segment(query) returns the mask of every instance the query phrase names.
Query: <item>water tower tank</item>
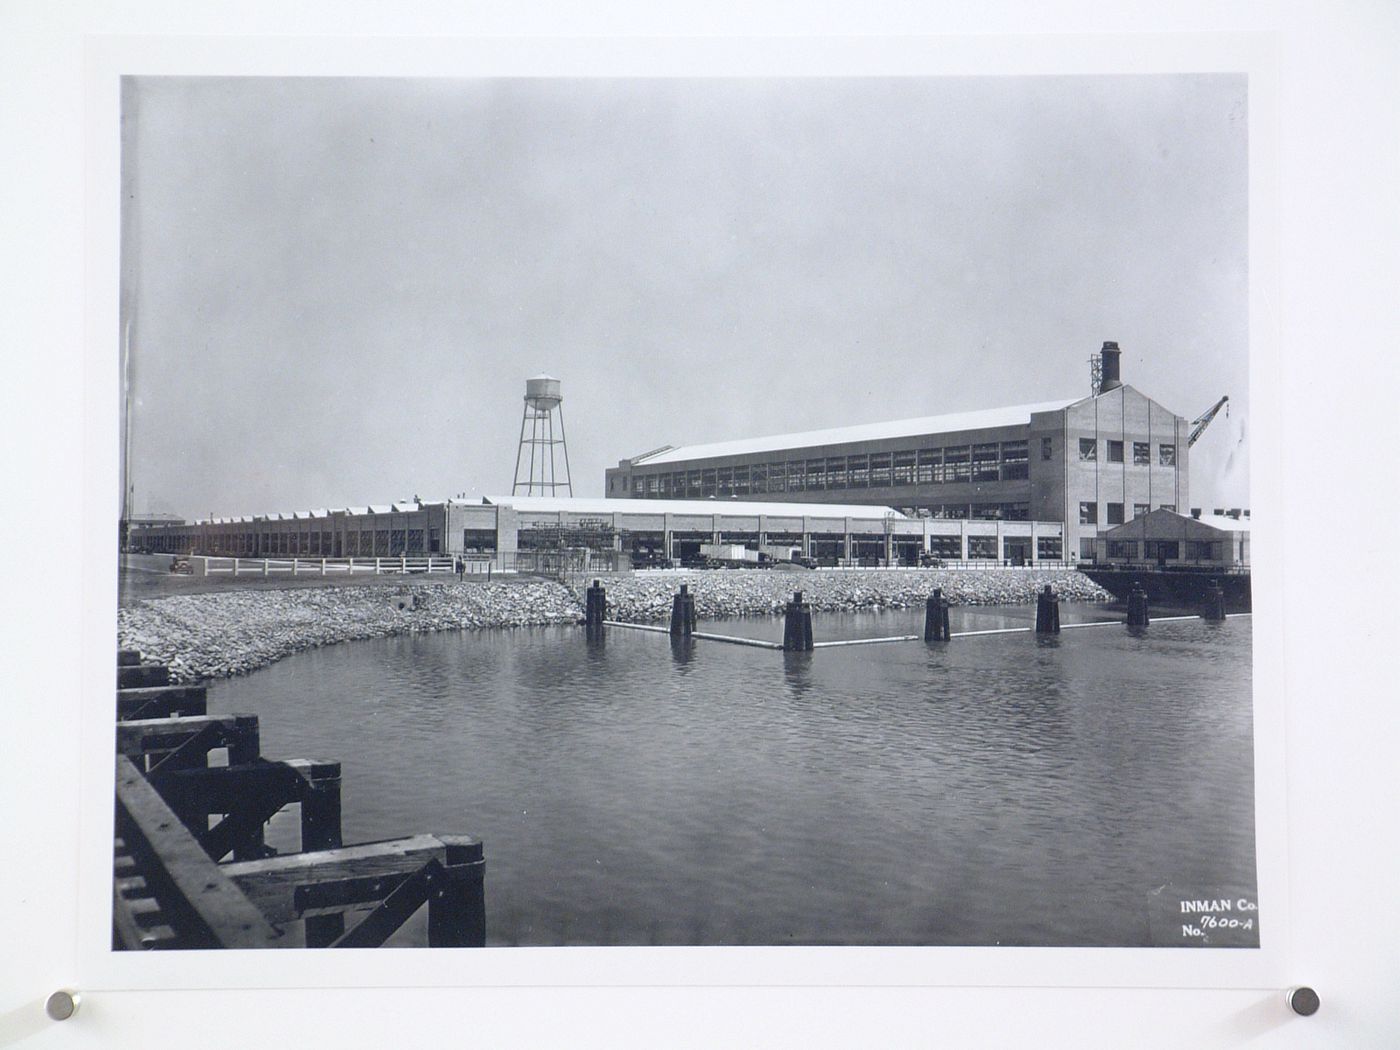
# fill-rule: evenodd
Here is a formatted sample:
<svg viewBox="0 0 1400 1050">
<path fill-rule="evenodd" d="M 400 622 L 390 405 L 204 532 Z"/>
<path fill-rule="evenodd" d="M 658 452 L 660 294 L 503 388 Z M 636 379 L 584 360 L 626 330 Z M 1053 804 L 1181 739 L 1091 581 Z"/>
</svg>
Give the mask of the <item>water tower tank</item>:
<svg viewBox="0 0 1400 1050">
<path fill-rule="evenodd" d="M 542 408 L 557 405 L 562 401 L 560 381 L 547 375 L 542 374 L 526 380 L 526 398 L 531 401 L 540 402 Z"/>
<path fill-rule="evenodd" d="M 563 422 L 561 382 L 545 373 L 527 379 L 520 442 L 518 449 L 512 494 L 556 496 L 562 492 L 571 496 L 572 492 Z"/>
</svg>

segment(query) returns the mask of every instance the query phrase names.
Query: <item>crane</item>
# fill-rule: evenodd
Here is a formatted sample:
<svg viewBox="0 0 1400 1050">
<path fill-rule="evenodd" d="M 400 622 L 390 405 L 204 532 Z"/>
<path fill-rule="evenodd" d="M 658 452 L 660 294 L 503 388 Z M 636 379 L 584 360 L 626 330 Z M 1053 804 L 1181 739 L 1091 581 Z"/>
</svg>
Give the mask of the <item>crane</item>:
<svg viewBox="0 0 1400 1050">
<path fill-rule="evenodd" d="M 1192 429 L 1188 441 L 1188 448 L 1196 443 L 1211 423 L 1222 407 L 1227 406 L 1229 399 L 1227 395 L 1221 397 L 1213 406 L 1192 422 Z M 1226 413 L 1228 417 L 1228 407 Z"/>
</svg>

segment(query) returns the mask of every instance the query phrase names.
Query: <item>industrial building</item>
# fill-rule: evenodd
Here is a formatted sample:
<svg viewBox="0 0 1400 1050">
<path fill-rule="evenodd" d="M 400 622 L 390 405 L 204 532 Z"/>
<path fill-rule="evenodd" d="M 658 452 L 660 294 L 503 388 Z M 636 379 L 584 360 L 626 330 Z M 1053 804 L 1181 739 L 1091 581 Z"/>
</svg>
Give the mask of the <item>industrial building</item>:
<svg viewBox="0 0 1400 1050">
<path fill-rule="evenodd" d="M 528 496 L 489 496 L 476 503 L 440 500 L 207 520 L 191 524 L 148 527 L 132 538 L 141 552 L 252 558 L 385 558 L 464 555 L 506 569 L 533 568 L 547 552 L 588 549 L 594 553 L 593 566 L 606 560 L 595 556 L 616 551 L 615 567 L 654 565 L 694 557 L 702 544 L 743 544 L 751 548 L 788 545 L 825 564 L 919 563 L 927 555 L 948 564 L 1061 563 L 1064 557 L 1063 530 L 1057 522 L 912 518 L 891 509 L 866 505 L 702 500 L 621 500 Z"/>
<path fill-rule="evenodd" d="M 912 516 L 952 520 L 1055 523 L 1062 526 L 1067 558 L 1093 559 L 1098 532 L 1156 511 L 1188 506 L 1189 448 L 1226 399 L 1192 422 L 1121 382 L 1118 344 L 1104 342 L 1094 394 L 1082 398 L 712 444 L 661 448 L 623 461 L 606 471 L 606 496 L 639 500 L 778 498 L 791 504 L 835 498 L 848 503 L 895 507 Z"/>
<path fill-rule="evenodd" d="M 1247 511 L 1218 511 L 1208 516 L 1193 508 L 1190 516 L 1160 509 L 1104 532 L 1097 540 L 1095 561 L 1104 566 L 1146 565 L 1164 568 L 1214 568 L 1232 570 L 1246 570 L 1250 563 L 1250 538 L 1251 522 Z"/>
</svg>

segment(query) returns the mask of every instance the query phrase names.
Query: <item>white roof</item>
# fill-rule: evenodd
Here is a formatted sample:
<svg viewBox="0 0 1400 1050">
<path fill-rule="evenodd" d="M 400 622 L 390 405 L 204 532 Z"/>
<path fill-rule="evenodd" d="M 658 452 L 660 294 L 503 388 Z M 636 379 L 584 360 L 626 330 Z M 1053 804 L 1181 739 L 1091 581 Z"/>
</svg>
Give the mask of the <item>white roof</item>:
<svg viewBox="0 0 1400 1050">
<path fill-rule="evenodd" d="M 676 500 L 672 499 L 621 499 L 502 495 L 483 497 L 483 503 L 508 506 L 520 511 L 543 512 L 564 512 L 604 515 L 616 513 L 643 514 L 713 515 L 720 514 L 736 516 L 841 517 L 876 519 L 891 515 L 899 520 L 907 517 L 891 508 L 873 505 L 755 502 L 733 499 Z"/>
<path fill-rule="evenodd" d="M 657 465 L 697 459 L 705 459 L 801 448 L 959 432 L 1028 424 L 1033 413 L 1063 409 L 1081 398 L 1055 401 L 851 426 L 714 443 L 678 447 L 632 460 L 634 464 Z"/>
<path fill-rule="evenodd" d="M 1223 531 L 1238 532 L 1248 532 L 1251 528 L 1251 518 L 1236 518 L 1225 515 L 1203 515 L 1197 520 L 1201 523 Z"/>
</svg>

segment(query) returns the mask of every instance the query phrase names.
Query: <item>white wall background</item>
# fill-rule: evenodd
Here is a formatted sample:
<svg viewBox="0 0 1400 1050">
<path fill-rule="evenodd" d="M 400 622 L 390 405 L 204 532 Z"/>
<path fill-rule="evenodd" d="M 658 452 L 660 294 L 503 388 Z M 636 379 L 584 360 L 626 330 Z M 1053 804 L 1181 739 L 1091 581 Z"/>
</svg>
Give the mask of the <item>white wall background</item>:
<svg viewBox="0 0 1400 1050">
<path fill-rule="evenodd" d="M 929 14 L 911 2 L 805 12 L 802 4 L 722 5 L 718 16 L 614 2 L 576 13 L 541 4 L 494 11 L 481 5 L 314 3 L 288 15 L 281 4 L 45 3 L 21 0 L 0 7 L 3 319 L 0 380 L 5 561 L 0 693 L 6 716 L 0 763 L 0 1047 L 243 1047 L 254 1041 L 369 1047 L 426 1043 L 539 1046 L 909 1045 L 1103 1047 L 1386 1047 L 1400 1045 L 1400 924 L 1397 920 L 1397 728 L 1392 624 L 1397 614 L 1395 416 L 1400 185 L 1400 18 L 1392 3 L 999 3 Z M 42 999 L 78 973 L 78 859 L 82 836 L 81 716 L 92 690 L 78 644 L 112 599 L 106 520 L 114 495 L 84 486 L 105 435 L 84 430 L 107 390 L 89 363 L 93 333 L 84 329 L 84 281 L 90 235 L 85 222 L 83 34 L 635 35 L 642 34 L 1032 33 L 1026 48 L 1055 48 L 1054 33 L 1264 33 L 1277 56 L 1277 190 L 1283 220 L 1252 256 L 1259 272 L 1277 274 L 1277 293 L 1255 306 L 1254 351 L 1277 363 L 1261 381 L 1273 391 L 1288 440 L 1257 451 L 1256 471 L 1285 481 L 1267 512 L 1280 523 L 1273 554 L 1282 555 L 1281 602 L 1258 636 L 1278 641 L 1257 656 L 1284 684 L 1255 702 L 1277 711 L 1286 740 L 1286 855 L 1289 941 L 1279 988 L 907 987 L 507 988 L 90 992 L 76 1018 L 58 1025 L 43 1018 Z M 1310 1020 L 1291 1016 L 1282 1005 L 1282 985 L 1297 981 L 1319 989 L 1323 1009 Z"/>
</svg>

